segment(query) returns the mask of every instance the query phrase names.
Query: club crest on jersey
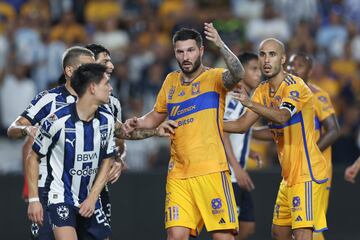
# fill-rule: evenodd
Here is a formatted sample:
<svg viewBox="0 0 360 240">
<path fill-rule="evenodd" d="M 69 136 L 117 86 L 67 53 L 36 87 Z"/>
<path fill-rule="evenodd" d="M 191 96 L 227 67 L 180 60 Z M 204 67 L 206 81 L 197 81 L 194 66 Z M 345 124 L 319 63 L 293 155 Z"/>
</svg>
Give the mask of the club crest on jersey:
<svg viewBox="0 0 360 240">
<path fill-rule="evenodd" d="M 299 96 L 300 98 L 299 93 L 300 92 L 293 90 L 295 91 L 291 91 L 290 94 L 289 98 L 290 98 L 296 101 L 299 101 Z"/>
<path fill-rule="evenodd" d="M 105 131 L 101 131 L 101 146 L 103 149 L 106 145 L 108 137 L 108 132 L 106 128 Z"/>
<path fill-rule="evenodd" d="M 200 93 L 200 82 L 195 82 L 197 83 L 193 83 L 192 86 L 192 95 L 196 95 Z"/>
<path fill-rule="evenodd" d="M 168 94 L 168 100 L 171 100 L 173 96 L 175 91 L 175 87 L 173 86 L 172 86 L 169 91 Z"/>
<path fill-rule="evenodd" d="M 328 102 L 327 98 L 323 96 L 319 96 L 318 99 L 320 101 L 323 103 L 327 103 Z"/>
<path fill-rule="evenodd" d="M 66 220 L 69 216 L 69 208 L 67 206 L 61 205 L 57 207 L 57 213 L 61 219 Z"/>
</svg>

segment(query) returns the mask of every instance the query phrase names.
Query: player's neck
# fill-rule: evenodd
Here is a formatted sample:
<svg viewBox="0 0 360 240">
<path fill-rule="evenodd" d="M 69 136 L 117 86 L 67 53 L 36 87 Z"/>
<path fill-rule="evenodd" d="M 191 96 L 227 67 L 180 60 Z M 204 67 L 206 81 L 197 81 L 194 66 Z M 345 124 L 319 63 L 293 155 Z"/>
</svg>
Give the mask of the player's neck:
<svg viewBox="0 0 360 240">
<path fill-rule="evenodd" d="M 66 79 L 65 87 L 69 92 L 71 95 L 76 96 L 77 96 L 77 95 L 75 91 L 71 86 L 71 84 L 70 80 Z"/>
<path fill-rule="evenodd" d="M 187 74 L 183 72 L 181 72 L 181 80 L 182 84 L 188 84 L 195 80 L 195 79 L 205 71 L 205 67 L 202 65 L 200 65 L 198 69 L 194 72 L 190 74 Z"/>
<path fill-rule="evenodd" d="M 76 109 L 80 120 L 85 121 L 91 121 L 94 117 L 96 110 L 98 109 L 98 105 L 94 103 L 93 102 L 90 98 L 89 100 L 85 95 L 81 98 L 80 97 L 76 103 Z"/>
<path fill-rule="evenodd" d="M 286 75 L 287 74 L 283 71 L 280 71 L 277 75 L 272 77 L 272 78 L 269 79 L 270 86 L 272 91 L 276 92 L 279 87 L 284 79 Z"/>
</svg>

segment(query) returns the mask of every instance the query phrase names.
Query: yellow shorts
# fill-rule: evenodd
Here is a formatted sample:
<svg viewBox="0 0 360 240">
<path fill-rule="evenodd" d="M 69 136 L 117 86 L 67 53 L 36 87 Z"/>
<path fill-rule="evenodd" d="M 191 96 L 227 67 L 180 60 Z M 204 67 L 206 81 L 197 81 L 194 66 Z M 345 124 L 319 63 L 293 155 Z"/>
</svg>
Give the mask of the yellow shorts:
<svg viewBox="0 0 360 240">
<path fill-rule="evenodd" d="M 291 226 L 292 229 L 305 228 L 313 228 L 315 233 L 327 230 L 326 213 L 326 207 L 324 203 L 327 190 L 326 191 L 327 184 L 325 183 L 321 184 L 311 181 L 296 184 L 290 187 L 289 188 L 283 180 L 280 185 L 274 211 L 273 220 L 273 224 L 280 226 Z"/>
<path fill-rule="evenodd" d="M 234 230 L 234 235 L 238 229 L 238 222 L 236 212 L 236 205 L 231 182 L 229 172 L 218 172 L 201 176 L 185 179 L 168 179 L 166 186 L 165 217 L 165 228 L 180 226 L 191 229 L 191 235 L 196 236 L 200 233 L 204 224 L 205 224 L 207 231 L 224 230 Z"/>
</svg>

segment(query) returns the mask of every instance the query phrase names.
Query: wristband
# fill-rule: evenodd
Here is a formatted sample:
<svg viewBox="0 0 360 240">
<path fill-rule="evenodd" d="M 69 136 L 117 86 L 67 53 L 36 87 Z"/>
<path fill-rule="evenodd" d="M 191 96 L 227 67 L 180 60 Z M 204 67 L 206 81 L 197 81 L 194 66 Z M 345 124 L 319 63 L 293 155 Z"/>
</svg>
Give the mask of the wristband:
<svg viewBox="0 0 360 240">
<path fill-rule="evenodd" d="M 40 202 L 39 197 L 35 197 L 33 198 L 29 198 L 28 201 L 30 203 L 35 202 L 39 202 L 39 200 Z"/>
</svg>

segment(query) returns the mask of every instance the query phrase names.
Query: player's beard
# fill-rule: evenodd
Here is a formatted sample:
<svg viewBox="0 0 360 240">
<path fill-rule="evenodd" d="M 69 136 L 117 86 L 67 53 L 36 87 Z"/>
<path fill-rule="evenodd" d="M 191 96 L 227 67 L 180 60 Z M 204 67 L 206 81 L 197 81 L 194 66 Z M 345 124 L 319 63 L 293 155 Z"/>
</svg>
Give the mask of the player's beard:
<svg viewBox="0 0 360 240">
<path fill-rule="evenodd" d="M 180 68 L 184 74 L 191 74 L 197 71 L 201 64 L 201 57 L 199 56 L 193 64 L 193 68 L 191 70 L 187 70 L 183 68 L 181 63 L 178 61 L 177 61 Z"/>
</svg>

